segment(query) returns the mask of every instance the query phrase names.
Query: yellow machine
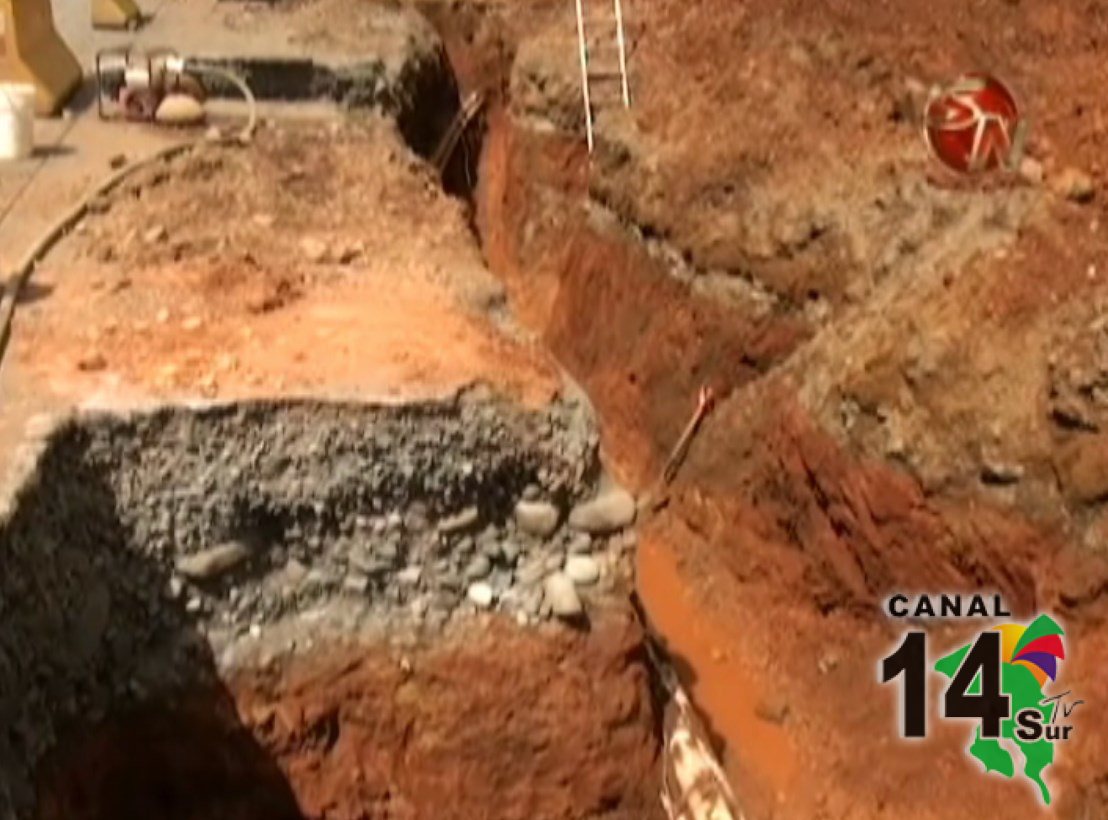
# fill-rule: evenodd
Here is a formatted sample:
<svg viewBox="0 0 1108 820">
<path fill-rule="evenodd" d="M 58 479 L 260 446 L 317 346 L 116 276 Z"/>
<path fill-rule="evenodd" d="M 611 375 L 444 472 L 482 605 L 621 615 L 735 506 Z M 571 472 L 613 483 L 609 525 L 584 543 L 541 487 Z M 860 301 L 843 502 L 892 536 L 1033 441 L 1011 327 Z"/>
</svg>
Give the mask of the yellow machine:
<svg viewBox="0 0 1108 820">
<path fill-rule="evenodd" d="M 91 20 L 94 28 L 122 29 L 130 28 L 138 25 L 142 17 L 140 9 L 133 0 L 91 0 Z"/>
<path fill-rule="evenodd" d="M 82 81 L 82 69 L 77 59 L 55 28 L 50 0 L 0 0 L 0 81 L 32 83 L 36 89 L 36 113 L 45 117 L 57 114 Z"/>
<path fill-rule="evenodd" d="M 55 26 L 50 0 L 0 0 L 0 82 L 18 82 L 34 84 L 36 91 L 36 113 L 41 116 L 56 116 L 80 85 L 83 77 L 81 66 L 73 52 L 60 36 Z M 89 0 L 93 27 L 118 29 L 134 27 L 141 22 L 141 11 L 133 0 Z"/>
</svg>

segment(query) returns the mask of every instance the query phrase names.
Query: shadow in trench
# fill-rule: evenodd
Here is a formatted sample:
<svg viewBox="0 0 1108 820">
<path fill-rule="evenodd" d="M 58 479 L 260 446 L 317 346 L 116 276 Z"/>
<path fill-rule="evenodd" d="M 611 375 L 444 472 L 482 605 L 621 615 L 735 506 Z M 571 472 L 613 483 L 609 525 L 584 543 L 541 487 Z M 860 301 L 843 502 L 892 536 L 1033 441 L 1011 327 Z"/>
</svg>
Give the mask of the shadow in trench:
<svg viewBox="0 0 1108 820">
<path fill-rule="evenodd" d="M 649 667 L 654 674 L 651 682 L 656 702 L 664 706 L 670 702 L 675 687 L 679 685 L 687 691 L 695 688 L 698 678 L 695 667 L 679 653 L 675 652 L 669 643 L 651 624 L 644 605 L 638 592 L 631 592 L 631 604 L 643 628 L 645 636 L 644 644 L 650 659 Z M 726 750 L 726 739 L 713 725 L 709 715 L 701 711 L 696 715 L 698 727 L 717 755 Z M 659 725 L 659 737 L 665 733 Z"/>
<path fill-rule="evenodd" d="M 44 763 L 38 779 L 38 819 L 43 820 L 118 820 L 122 818 L 166 818 L 170 820 L 298 820 L 303 816 L 281 770 L 238 722 L 229 695 L 215 690 L 190 696 L 184 704 L 138 708 L 112 718 L 109 724 L 79 732 Z"/>
<path fill-rule="evenodd" d="M 86 435 L 76 423 L 55 432 L 8 518 L 0 523 L 0 816 L 77 820 L 97 818 L 299 818 L 296 798 L 277 765 L 238 721 L 231 697 L 219 681 L 208 645 L 181 596 L 172 594 L 168 566 L 134 548 L 138 534 L 126 530 L 118 514 L 119 501 L 107 475 L 107 465 L 88 453 Z"/>
</svg>

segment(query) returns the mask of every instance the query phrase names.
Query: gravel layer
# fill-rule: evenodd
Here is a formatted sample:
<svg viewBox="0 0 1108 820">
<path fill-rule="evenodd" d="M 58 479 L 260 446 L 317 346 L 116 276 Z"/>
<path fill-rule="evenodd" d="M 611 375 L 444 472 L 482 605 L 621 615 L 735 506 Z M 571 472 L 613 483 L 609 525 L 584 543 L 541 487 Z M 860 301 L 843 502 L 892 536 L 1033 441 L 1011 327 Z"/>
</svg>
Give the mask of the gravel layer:
<svg viewBox="0 0 1108 820">
<path fill-rule="evenodd" d="M 26 813 L 33 767 L 69 722 L 95 721 L 117 706 L 215 680 L 273 634 L 283 650 L 311 649 L 313 624 L 339 612 L 339 625 L 354 632 L 364 623 L 431 634 L 482 610 L 502 610 L 526 625 L 550 616 L 579 617 L 574 598 L 601 594 L 626 567 L 620 556 L 630 537 L 593 538 L 569 527 L 573 506 L 591 497 L 598 478 L 597 436 L 585 408 L 565 402 L 535 413 L 483 396 L 463 395 L 447 402 L 385 407 L 297 402 L 239 404 L 201 409 L 166 409 L 130 417 L 86 416 L 64 422 L 49 435 L 41 457 L 0 529 L 0 727 L 0 818 Z M 543 597 L 553 575 L 557 599 Z"/>
</svg>

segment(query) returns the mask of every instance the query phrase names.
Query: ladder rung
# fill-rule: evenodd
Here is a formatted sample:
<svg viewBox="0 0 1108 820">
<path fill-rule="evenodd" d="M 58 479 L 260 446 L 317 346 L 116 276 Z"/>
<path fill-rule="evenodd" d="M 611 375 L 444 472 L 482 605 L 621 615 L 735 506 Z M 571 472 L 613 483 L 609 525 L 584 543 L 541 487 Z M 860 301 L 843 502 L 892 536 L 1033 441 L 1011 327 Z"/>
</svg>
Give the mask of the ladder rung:
<svg viewBox="0 0 1108 820">
<path fill-rule="evenodd" d="M 623 74 L 617 69 L 615 70 L 590 70 L 587 77 L 591 80 L 600 80 L 604 81 L 615 80 L 622 80 Z"/>
</svg>

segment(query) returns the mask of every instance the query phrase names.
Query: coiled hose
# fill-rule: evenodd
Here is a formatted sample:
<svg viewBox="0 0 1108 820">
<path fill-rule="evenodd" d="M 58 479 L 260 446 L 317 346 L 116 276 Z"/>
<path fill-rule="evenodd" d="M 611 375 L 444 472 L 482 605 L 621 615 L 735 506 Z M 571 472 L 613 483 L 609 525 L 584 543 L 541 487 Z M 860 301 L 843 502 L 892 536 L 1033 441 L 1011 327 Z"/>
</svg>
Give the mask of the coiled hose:
<svg viewBox="0 0 1108 820">
<path fill-rule="evenodd" d="M 134 173 L 157 163 L 167 161 L 210 139 L 198 137 L 170 145 L 124 166 L 107 177 L 80 201 L 61 216 L 30 248 L 9 276 L 0 299 L 0 367 L 3 362 L 12 330 L 12 325 L 17 304 L 37 265 L 54 246 L 71 231 L 88 213 L 92 203 L 111 192 Z M 184 64 L 187 72 L 221 78 L 238 88 L 248 106 L 248 119 L 244 127 L 234 134 L 211 141 L 217 144 L 249 145 L 257 126 L 257 105 L 255 97 L 245 80 L 240 76 L 224 68 L 200 61 L 188 60 Z"/>
</svg>

